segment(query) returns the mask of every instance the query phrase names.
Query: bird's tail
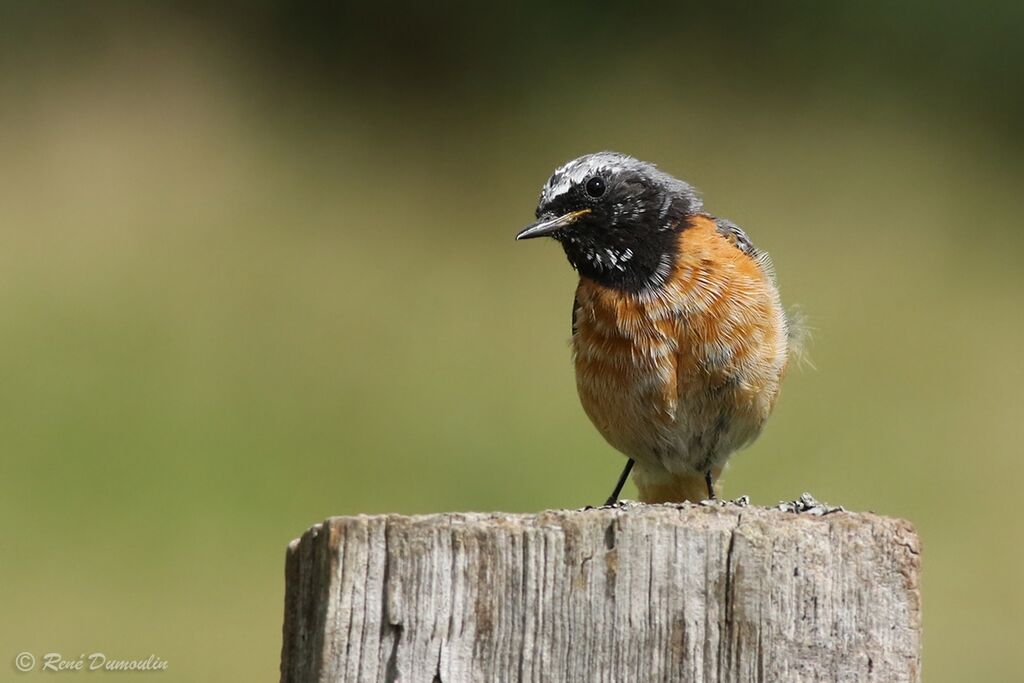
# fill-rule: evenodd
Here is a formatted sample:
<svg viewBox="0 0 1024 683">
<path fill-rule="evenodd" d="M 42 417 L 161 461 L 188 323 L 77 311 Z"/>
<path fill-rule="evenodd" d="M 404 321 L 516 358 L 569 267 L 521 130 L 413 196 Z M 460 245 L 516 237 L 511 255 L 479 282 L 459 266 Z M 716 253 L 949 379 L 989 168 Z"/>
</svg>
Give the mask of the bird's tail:
<svg viewBox="0 0 1024 683">
<path fill-rule="evenodd" d="M 656 472 L 646 469 L 638 462 L 634 477 L 634 481 L 637 487 L 640 501 L 645 503 L 698 502 L 710 498 L 704 474 L 690 473 L 679 474 L 662 471 Z M 712 482 L 717 482 L 721 473 L 721 468 L 713 468 L 712 473 Z"/>
<path fill-rule="evenodd" d="M 814 364 L 810 357 L 808 349 L 812 335 L 812 328 L 809 324 L 807 314 L 798 306 L 794 305 L 788 308 L 785 312 L 787 337 L 790 359 L 796 361 L 798 366 L 802 367 L 807 366 L 814 369 Z"/>
</svg>

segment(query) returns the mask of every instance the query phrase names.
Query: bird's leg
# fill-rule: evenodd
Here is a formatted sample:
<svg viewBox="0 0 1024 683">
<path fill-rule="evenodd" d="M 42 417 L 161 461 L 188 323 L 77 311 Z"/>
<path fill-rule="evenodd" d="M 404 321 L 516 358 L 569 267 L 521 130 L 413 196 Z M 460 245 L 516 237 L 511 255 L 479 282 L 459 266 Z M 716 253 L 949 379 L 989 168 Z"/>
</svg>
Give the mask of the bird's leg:
<svg viewBox="0 0 1024 683">
<path fill-rule="evenodd" d="M 705 472 L 705 481 L 707 488 L 708 495 L 709 499 L 714 500 L 716 497 L 712 477 L 712 473 L 710 469 Z"/>
<path fill-rule="evenodd" d="M 606 506 L 615 505 L 618 501 L 619 496 L 624 485 L 628 478 L 628 477 L 634 464 L 634 459 L 628 459 L 626 464 L 619 478 L 611 495 L 605 503 Z"/>
</svg>

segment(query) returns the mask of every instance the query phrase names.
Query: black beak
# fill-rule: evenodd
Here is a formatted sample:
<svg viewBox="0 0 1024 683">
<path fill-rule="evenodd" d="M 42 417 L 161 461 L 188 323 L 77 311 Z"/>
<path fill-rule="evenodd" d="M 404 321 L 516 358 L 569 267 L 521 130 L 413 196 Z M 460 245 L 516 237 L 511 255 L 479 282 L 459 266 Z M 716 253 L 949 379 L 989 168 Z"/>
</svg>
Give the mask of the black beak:
<svg viewBox="0 0 1024 683">
<path fill-rule="evenodd" d="M 560 229 L 573 224 L 581 217 L 590 213 L 591 209 L 583 209 L 576 211 L 570 212 L 561 216 L 555 217 L 545 217 L 534 223 L 528 226 L 517 234 L 516 240 L 520 240 L 546 236 L 550 235 Z"/>
</svg>

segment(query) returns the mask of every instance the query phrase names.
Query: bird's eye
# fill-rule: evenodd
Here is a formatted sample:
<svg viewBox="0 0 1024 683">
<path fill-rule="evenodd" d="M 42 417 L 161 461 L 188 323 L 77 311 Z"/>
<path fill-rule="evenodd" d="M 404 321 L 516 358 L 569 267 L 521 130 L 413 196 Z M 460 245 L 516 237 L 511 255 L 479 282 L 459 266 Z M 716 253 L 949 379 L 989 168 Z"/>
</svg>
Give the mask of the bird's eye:
<svg viewBox="0 0 1024 683">
<path fill-rule="evenodd" d="M 585 188 L 588 195 L 594 198 L 598 198 L 604 194 L 606 188 L 603 179 L 599 177 L 593 177 L 587 181 Z"/>
</svg>

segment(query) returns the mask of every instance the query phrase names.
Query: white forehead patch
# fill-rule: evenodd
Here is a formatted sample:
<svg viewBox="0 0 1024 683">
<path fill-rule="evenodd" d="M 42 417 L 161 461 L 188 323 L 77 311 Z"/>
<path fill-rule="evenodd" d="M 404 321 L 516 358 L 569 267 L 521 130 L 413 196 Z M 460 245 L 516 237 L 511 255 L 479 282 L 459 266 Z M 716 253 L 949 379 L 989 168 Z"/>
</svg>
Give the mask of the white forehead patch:
<svg viewBox="0 0 1024 683">
<path fill-rule="evenodd" d="M 542 189 L 540 203 L 545 204 L 550 202 L 555 198 L 568 192 L 573 186 L 584 182 L 590 177 L 612 168 L 622 168 L 640 164 L 637 160 L 625 155 L 611 152 L 602 152 L 584 156 L 568 162 L 555 170 Z"/>
<path fill-rule="evenodd" d="M 560 195 L 564 194 L 570 190 L 572 186 L 584 182 L 587 178 L 606 168 L 588 159 L 583 164 L 578 161 L 570 162 L 556 169 L 545 185 L 542 192 L 542 199 L 545 203 Z"/>
<path fill-rule="evenodd" d="M 570 161 L 556 169 L 542 188 L 538 207 L 544 207 L 568 192 L 575 186 L 585 183 L 592 176 L 630 171 L 641 175 L 649 181 L 660 185 L 666 192 L 665 204 L 661 208 L 664 217 L 671 205 L 673 196 L 682 196 L 687 199 L 689 210 L 697 212 L 703 209 L 699 195 L 693 187 L 659 170 L 655 165 L 643 162 L 633 157 L 621 153 L 605 151 L 586 155 Z M 617 211 L 626 210 L 626 206 L 618 203 L 615 207 Z M 640 210 L 635 205 L 633 210 Z"/>
</svg>

